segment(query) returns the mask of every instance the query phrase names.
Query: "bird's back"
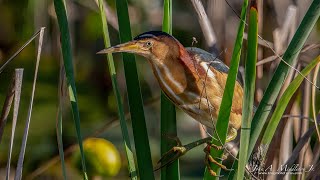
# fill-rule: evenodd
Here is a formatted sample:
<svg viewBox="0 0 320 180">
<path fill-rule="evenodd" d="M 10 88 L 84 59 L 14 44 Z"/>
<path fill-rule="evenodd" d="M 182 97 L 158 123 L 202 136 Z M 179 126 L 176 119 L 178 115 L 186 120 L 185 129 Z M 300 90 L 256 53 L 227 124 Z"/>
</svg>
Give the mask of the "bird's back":
<svg viewBox="0 0 320 180">
<path fill-rule="evenodd" d="M 194 55 L 195 58 L 199 58 L 199 60 L 204 61 L 210 64 L 211 67 L 212 65 L 215 69 L 219 71 L 227 74 L 229 71 L 229 67 L 222 62 L 219 58 L 218 55 L 214 54 L 215 53 L 210 53 L 206 51 L 199 48 L 193 47 L 187 47 L 186 49 L 189 53 Z M 241 84 L 239 85 L 243 86 L 243 81 L 240 73 L 238 72 L 237 77 L 237 81 Z"/>
<path fill-rule="evenodd" d="M 185 49 L 193 59 L 193 62 L 197 64 L 198 72 L 202 67 L 202 71 L 206 72 L 205 74 L 199 73 L 195 76 L 199 76 L 198 88 L 200 92 L 200 99 L 204 98 L 208 100 L 209 103 L 212 108 L 211 113 L 206 109 L 204 114 L 209 113 L 205 116 L 214 117 L 215 121 L 219 112 L 222 98 L 224 91 L 227 78 L 229 70 L 229 67 L 222 62 L 217 56 L 201 49 L 193 47 L 189 47 Z M 242 110 L 242 104 L 243 90 L 241 77 L 239 73 L 238 74 L 237 81 L 234 93 L 230 119 L 230 125 L 236 129 L 240 127 L 241 122 Z M 204 108 L 206 103 L 202 101 L 200 101 Z"/>
</svg>

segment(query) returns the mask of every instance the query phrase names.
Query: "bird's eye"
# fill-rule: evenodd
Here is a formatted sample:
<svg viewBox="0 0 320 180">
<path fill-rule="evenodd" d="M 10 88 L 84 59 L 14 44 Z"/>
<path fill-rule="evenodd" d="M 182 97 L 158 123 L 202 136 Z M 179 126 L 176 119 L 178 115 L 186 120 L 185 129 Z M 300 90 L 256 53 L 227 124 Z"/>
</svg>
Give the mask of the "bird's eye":
<svg viewBox="0 0 320 180">
<path fill-rule="evenodd" d="M 145 43 L 146 47 L 151 47 L 152 46 L 152 42 L 148 41 Z"/>
</svg>

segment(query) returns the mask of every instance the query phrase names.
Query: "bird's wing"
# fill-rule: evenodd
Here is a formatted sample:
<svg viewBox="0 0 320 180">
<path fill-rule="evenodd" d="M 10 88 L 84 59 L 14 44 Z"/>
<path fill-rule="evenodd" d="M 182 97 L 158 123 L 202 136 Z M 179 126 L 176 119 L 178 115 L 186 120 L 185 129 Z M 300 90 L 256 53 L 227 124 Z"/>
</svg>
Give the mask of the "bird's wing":
<svg viewBox="0 0 320 180">
<path fill-rule="evenodd" d="M 228 74 L 229 70 L 229 67 L 222 62 L 218 57 L 216 54 L 212 54 L 199 48 L 193 47 L 187 47 L 186 50 L 190 53 L 196 55 L 194 56 L 198 56 L 201 61 L 205 61 L 206 62 L 215 69 L 226 74 Z M 243 80 L 240 73 L 238 72 L 237 76 L 237 80 L 242 87 L 243 87 Z"/>
</svg>

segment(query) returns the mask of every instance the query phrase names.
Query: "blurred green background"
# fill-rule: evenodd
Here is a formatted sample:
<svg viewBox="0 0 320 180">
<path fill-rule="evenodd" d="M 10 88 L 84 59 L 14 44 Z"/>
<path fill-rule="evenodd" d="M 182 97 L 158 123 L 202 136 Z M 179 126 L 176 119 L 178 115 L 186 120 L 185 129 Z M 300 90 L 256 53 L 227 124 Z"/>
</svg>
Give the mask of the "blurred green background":
<svg viewBox="0 0 320 180">
<path fill-rule="evenodd" d="M 55 125 L 57 116 L 59 71 L 61 61 L 60 38 L 52 0 L 30 0 L 26 1 L 10 0 L 0 0 L 0 63 L 2 64 L 41 27 L 46 27 L 32 116 L 25 158 L 24 177 L 30 178 L 33 172 L 58 154 Z M 97 5 L 94 0 L 70 0 L 66 2 L 73 50 L 75 74 L 79 103 L 82 130 L 83 136 L 90 136 L 107 123 L 117 119 L 117 109 L 107 66 L 106 57 L 95 53 L 104 48 L 100 18 Z M 24 75 L 21 102 L 14 144 L 12 164 L 14 168 L 17 161 L 30 98 L 36 55 L 36 43 L 32 42 L 28 47 L 24 49 L 0 75 L 0 104 L 3 104 L 13 72 L 15 68 L 24 68 Z M 154 165 L 159 160 L 160 144 L 160 101 L 159 103 L 160 89 L 146 60 L 137 56 L 137 62 L 142 90 L 152 156 Z M 239 19 L 229 6 L 222 0 L 205 0 L 203 2 L 217 36 L 217 45 L 218 51 L 225 51 L 221 56 L 227 64 L 232 52 L 237 26 Z M 191 46 L 193 36 L 199 42 L 194 45 L 209 51 L 213 48 L 207 46 L 197 19 L 197 15 L 190 1 L 180 0 L 173 0 L 173 34 L 184 46 Z M 155 30 L 161 30 L 162 16 L 162 0 L 128 0 L 132 29 L 134 36 L 146 31 Z M 283 24 L 286 10 L 290 4 L 295 4 L 299 10 L 298 22 L 299 23 L 311 1 L 306 0 L 302 2 L 285 0 L 280 2 L 270 0 L 263 3 L 263 27 L 259 33 L 267 40 L 273 42 L 273 30 Z M 200 146 L 182 158 L 180 163 L 182 179 L 201 179 L 204 171 L 204 154 Z M 182 112 L 178 110 L 178 135 L 184 144 L 199 139 L 200 133 L 198 123 Z M 120 128 L 117 124 L 97 135 L 113 143 L 120 152 L 122 163 L 121 172 L 113 179 L 128 179 L 128 178 Z M 66 99 L 63 115 L 63 140 L 65 149 L 76 142 L 75 126 L 72 119 L 68 101 Z M 4 175 L 11 130 L 11 117 L 10 115 L 0 148 L 0 180 Z M 110 37 L 113 45 L 119 43 L 114 0 L 107 0 Z M 118 79 L 126 111 L 128 110 L 124 75 L 120 54 L 114 54 Z M 37 176 L 36 179 L 61 179 L 61 169 L 58 163 Z M 239 14 L 242 1 L 234 0 L 229 2 Z M 309 43 L 317 42 L 320 38 L 315 30 Z M 272 52 L 264 47 L 261 58 L 270 56 Z M 73 177 L 80 177 L 70 164 L 68 168 Z M 270 71 L 273 67 L 265 66 L 263 71 Z M 268 82 L 270 76 L 264 76 L 263 81 Z M 127 123 L 131 134 L 131 123 Z M 263 89 L 267 84 L 258 85 Z M 304 57 L 310 61 L 310 56 Z M 155 173 L 159 178 L 159 172 Z"/>
</svg>

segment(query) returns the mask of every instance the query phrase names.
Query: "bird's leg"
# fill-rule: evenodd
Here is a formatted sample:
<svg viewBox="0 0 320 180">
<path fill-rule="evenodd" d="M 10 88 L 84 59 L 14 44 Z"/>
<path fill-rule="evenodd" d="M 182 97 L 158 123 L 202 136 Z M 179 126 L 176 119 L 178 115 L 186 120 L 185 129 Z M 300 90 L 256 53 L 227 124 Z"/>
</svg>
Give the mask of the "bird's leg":
<svg viewBox="0 0 320 180">
<path fill-rule="evenodd" d="M 207 168 L 209 172 L 212 176 L 217 176 L 216 172 L 211 168 L 210 163 L 213 163 L 220 167 L 220 168 L 225 170 L 227 171 L 231 171 L 232 169 L 225 168 L 227 167 L 217 161 L 210 155 L 210 151 L 211 147 L 216 147 L 211 145 L 213 144 L 208 144 L 204 149 L 205 155 L 206 153 L 205 159 L 205 163 Z M 223 158 L 222 160 L 224 160 Z"/>
<path fill-rule="evenodd" d="M 190 150 L 202 144 L 207 143 L 206 149 L 206 161 L 205 159 L 206 164 L 209 164 L 209 162 L 215 163 L 223 169 L 228 170 L 225 166 L 213 159 L 211 155 L 210 154 L 210 149 L 213 148 L 219 150 L 223 149 L 223 146 L 219 146 L 212 143 L 211 144 L 212 139 L 213 138 L 209 137 L 184 145 L 183 146 L 179 138 L 175 136 L 173 137 L 169 135 L 163 135 L 169 139 L 173 140 L 176 142 L 176 146 L 173 147 L 167 152 L 162 156 L 158 162 L 159 165 L 154 169 L 155 171 L 160 169 L 165 166 L 170 164 L 185 154 Z M 233 129 L 229 130 L 226 142 L 232 141 L 237 136 L 237 132 L 236 130 L 232 128 Z M 213 175 L 214 173 L 209 172 Z M 210 169 L 208 165 L 208 169 Z"/>
<path fill-rule="evenodd" d="M 210 142 L 207 142 L 207 147 L 212 147 L 218 150 L 224 149 L 223 148 L 223 146 L 219 146 L 214 144 Z"/>
<path fill-rule="evenodd" d="M 209 143 L 211 141 L 211 137 L 209 137 L 184 145 L 182 145 L 182 144 L 178 137 L 173 137 L 166 135 L 164 135 L 168 138 L 172 140 L 176 141 L 177 145 L 172 148 L 162 156 L 158 162 L 159 165 L 154 169 L 155 171 L 160 169 L 165 166 L 170 164 L 185 154 L 190 150 L 193 149 L 193 148 L 205 143 Z"/>
<path fill-rule="evenodd" d="M 167 134 L 166 134 L 162 136 L 166 136 L 165 137 L 176 142 L 176 146 L 172 147 L 168 152 L 164 153 L 158 162 L 158 163 L 161 162 L 161 166 L 160 168 L 168 164 L 169 164 L 180 157 L 186 153 L 186 149 L 182 144 L 179 138 L 175 136 L 171 136 Z M 163 163 L 166 162 L 168 163 Z"/>
<path fill-rule="evenodd" d="M 226 166 L 225 166 L 214 159 L 210 154 L 210 150 L 212 147 L 218 150 L 220 150 L 224 147 L 220 146 L 218 146 L 210 142 L 204 149 L 205 155 L 206 153 L 205 159 L 205 163 L 209 172 L 212 176 L 217 176 L 216 172 L 212 170 L 212 169 L 209 162 L 213 163 L 220 167 L 220 168 L 226 170 L 226 171 L 230 171 L 233 169 L 227 169 Z M 229 142 L 235 139 L 237 135 L 237 131 L 235 128 L 231 128 L 228 130 L 228 134 L 227 137 L 226 142 Z M 222 158 L 216 158 L 219 159 L 222 161 L 226 159 L 228 157 L 223 154 Z"/>
</svg>

